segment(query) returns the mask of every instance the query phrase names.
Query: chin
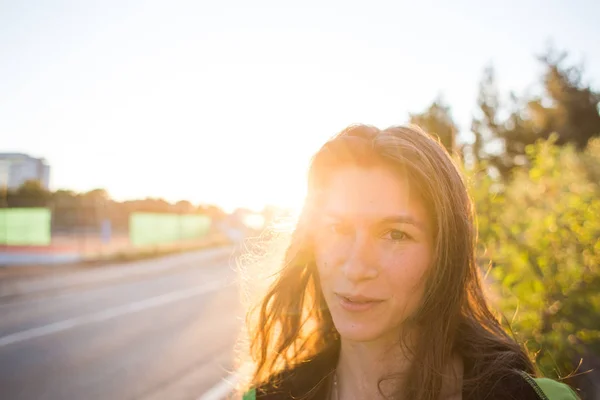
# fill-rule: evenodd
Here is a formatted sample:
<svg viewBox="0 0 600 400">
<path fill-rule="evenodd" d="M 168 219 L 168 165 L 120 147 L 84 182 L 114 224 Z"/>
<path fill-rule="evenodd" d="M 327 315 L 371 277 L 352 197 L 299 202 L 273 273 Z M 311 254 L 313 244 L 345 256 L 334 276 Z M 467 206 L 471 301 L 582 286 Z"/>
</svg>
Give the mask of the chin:
<svg viewBox="0 0 600 400">
<path fill-rule="evenodd" d="M 341 338 L 340 339 L 357 342 L 368 342 L 373 341 L 383 336 L 383 331 L 376 326 L 359 323 L 352 321 L 345 321 L 338 323 L 334 320 L 335 326 Z"/>
</svg>

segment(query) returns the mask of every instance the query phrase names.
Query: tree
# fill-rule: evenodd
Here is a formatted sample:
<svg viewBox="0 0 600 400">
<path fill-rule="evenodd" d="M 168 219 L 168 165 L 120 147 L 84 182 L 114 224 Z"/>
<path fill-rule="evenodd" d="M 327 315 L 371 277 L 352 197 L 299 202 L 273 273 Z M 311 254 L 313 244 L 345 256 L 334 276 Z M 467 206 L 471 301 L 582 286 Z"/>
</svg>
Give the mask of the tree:
<svg viewBox="0 0 600 400">
<path fill-rule="evenodd" d="M 74 192 L 70 190 L 65 190 L 61 189 L 52 193 L 52 202 L 55 204 L 62 204 L 62 203 L 74 205 L 77 200 L 77 193 Z"/>
<path fill-rule="evenodd" d="M 110 195 L 108 193 L 105 189 L 95 189 L 90 191 L 83 194 L 82 195 L 82 199 L 87 202 L 94 203 L 106 202 L 110 199 Z"/>
<path fill-rule="evenodd" d="M 145 198 L 147 199 L 128 201 L 126 202 L 127 206 L 130 211 L 142 212 L 161 213 L 168 213 L 173 211 L 173 207 L 170 203 L 163 199 L 159 198 Z"/>
<path fill-rule="evenodd" d="M 525 152 L 525 147 L 534 143 L 538 138 L 533 132 L 528 121 L 523 116 L 527 105 L 514 93 L 510 94 L 508 106 L 501 103 L 496 81 L 496 75 L 493 67 L 490 63 L 484 70 L 483 76 L 479 84 L 479 91 L 477 101 L 477 109 L 471 123 L 471 130 L 474 135 L 474 140 L 471 149 L 476 164 L 483 164 L 496 171 L 505 181 L 509 179 L 514 166 L 523 166 L 526 161 Z M 507 117 L 501 119 L 501 114 L 509 112 Z"/>
<path fill-rule="evenodd" d="M 567 56 L 567 52 L 558 52 L 550 48 L 545 55 L 540 56 L 539 60 L 545 65 L 546 71 L 543 80 L 544 92 L 543 96 L 530 102 L 529 107 L 529 113 L 535 129 L 541 137 L 547 138 L 554 132 L 558 134 L 557 144 L 573 143 L 578 149 L 583 149 L 591 138 L 600 135 L 600 115 L 598 107 L 600 100 L 600 93 L 593 91 L 590 86 L 583 82 L 583 67 L 569 66 L 563 66 Z"/>
<path fill-rule="evenodd" d="M 600 114 L 598 108 L 600 96 L 582 81 L 582 67 L 563 66 L 566 54 L 549 49 L 545 55 L 537 58 L 544 64 L 545 72 L 540 83 L 542 95 L 535 97 L 519 97 L 512 92 L 507 107 L 503 108 L 499 100 L 494 71 L 491 66 L 487 67 L 480 83 L 478 99 L 478 109 L 472 123 L 472 130 L 475 136 L 472 152 L 477 161 L 486 160 L 491 167 L 496 169 L 505 181 L 509 179 L 514 168 L 527 163 L 526 148 L 540 139 L 548 139 L 553 133 L 557 134 L 556 144 L 561 145 L 572 143 L 581 151 L 591 138 L 600 134 Z M 498 115 L 504 112 L 509 115 L 501 120 Z"/>
<path fill-rule="evenodd" d="M 33 180 L 28 180 L 21 185 L 16 191 L 8 193 L 7 202 L 9 207 L 44 207 L 48 206 L 51 195 L 40 183 L 39 181 Z"/>
<path fill-rule="evenodd" d="M 179 201 L 174 205 L 174 209 L 177 213 L 186 214 L 190 214 L 194 212 L 195 208 L 192 204 L 192 203 L 186 200 L 181 200 L 183 201 Z"/>
<path fill-rule="evenodd" d="M 213 205 L 201 205 L 197 207 L 198 212 L 205 215 L 209 216 L 213 221 L 219 221 L 224 219 L 226 215 L 226 214 L 222 209 L 217 206 Z"/>
<path fill-rule="evenodd" d="M 490 196 L 490 177 L 485 174 L 474 175 L 472 193 L 479 214 L 478 225 L 480 248 L 479 259 L 495 265 L 491 271 L 489 280 L 494 288 L 499 307 L 519 340 L 526 343 L 543 373 L 552 377 L 564 376 L 575 370 L 581 355 L 600 354 L 600 271 L 600 200 L 600 186 L 589 179 L 587 163 L 595 162 L 595 169 L 600 168 L 600 140 L 591 144 L 585 152 L 588 157 L 585 162 L 575 145 L 556 146 L 557 134 L 548 141 L 542 140 L 526 148 L 529 168 L 516 168 L 511 180 Z"/>
<path fill-rule="evenodd" d="M 486 142 L 489 145 L 498 134 L 499 131 L 498 110 L 500 106 L 498 92 L 496 85 L 494 66 L 490 65 L 485 68 L 482 80 L 480 81 L 477 101 L 478 111 L 478 115 L 472 119 L 471 129 L 474 135 L 474 141 L 472 145 L 472 151 L 474 159 L 478 163 L 487 158 L 487 153 L 485 147 Z"/>
<path fill-rule="evenodd" d="M 410 114 L 410 123 L 417 125 L 433 136 L 437 137 L 451 154 L 455 152 L 456 148 L 456 137 L 458 130 L 451 116 L 450 106 L 449 108 L 440 95 L 424 112 L 415 114 Z"/>
</svg>

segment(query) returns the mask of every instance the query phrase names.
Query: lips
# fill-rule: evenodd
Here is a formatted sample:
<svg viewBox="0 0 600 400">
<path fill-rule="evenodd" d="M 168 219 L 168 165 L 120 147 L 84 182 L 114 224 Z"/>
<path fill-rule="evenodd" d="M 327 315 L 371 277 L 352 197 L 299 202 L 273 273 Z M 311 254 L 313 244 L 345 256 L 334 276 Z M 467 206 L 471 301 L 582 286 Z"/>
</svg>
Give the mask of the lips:
<svg viewBox="0 0 600 400">
<path fill-rule="evenodd" d="M 352 312 L 358 312 L 370 310 L 383 302 L 383 300 L 370 298 L 362 295 L 340 294 L 336 293 L 336 296 L 338 299 L 341 307 L 346 310 Z"/>
</svg>

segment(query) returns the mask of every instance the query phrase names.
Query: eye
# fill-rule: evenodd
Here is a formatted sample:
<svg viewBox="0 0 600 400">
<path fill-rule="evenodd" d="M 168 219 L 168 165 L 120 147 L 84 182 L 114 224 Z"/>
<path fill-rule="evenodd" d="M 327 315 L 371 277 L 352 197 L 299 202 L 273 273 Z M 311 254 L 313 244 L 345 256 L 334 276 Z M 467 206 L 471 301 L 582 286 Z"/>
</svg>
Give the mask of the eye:
<svg viewBox="0 0 600 400">
<path fill-rule="evenodd" d="M 394 241 L 399 241 L 408 240 L 412 239 L 408 234 L 400 230 L 396 229 L 389 229 L 384 236 L 386 239 Z"/>
</svg>

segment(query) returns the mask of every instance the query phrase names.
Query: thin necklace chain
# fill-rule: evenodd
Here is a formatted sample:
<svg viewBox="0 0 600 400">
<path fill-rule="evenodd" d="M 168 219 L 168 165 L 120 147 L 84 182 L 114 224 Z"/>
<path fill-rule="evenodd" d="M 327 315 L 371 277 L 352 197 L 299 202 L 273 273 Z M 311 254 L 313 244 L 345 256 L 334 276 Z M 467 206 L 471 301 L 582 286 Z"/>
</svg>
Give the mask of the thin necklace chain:
<svg viewBox="0 0 600 400">
<path fill-rule="evenodd" d="M 333 386 L 335 394 L 335 400 L 339 400 L 338 381 L 337 375 L 337 371 L 334 371 L 333 380 Z"/>
</svg>

